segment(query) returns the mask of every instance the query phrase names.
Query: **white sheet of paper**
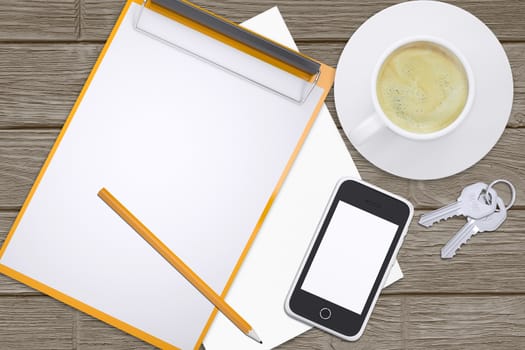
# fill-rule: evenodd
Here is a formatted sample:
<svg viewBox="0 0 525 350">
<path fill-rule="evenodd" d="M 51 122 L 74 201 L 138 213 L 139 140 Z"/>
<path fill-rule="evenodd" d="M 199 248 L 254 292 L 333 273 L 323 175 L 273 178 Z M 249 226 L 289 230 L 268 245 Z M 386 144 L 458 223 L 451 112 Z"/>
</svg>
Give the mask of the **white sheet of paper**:
<svg viewBox="0 0 525 350">
<path fill-rule="evenodd" d="M 284 301 L 312 238 L 320 218 L 336 183 L 343 176 L 360 177 L 347 149 L 327 108 L 323 107 L 308 137 L 264 223 L 225 300 L 252 325 L 264 343 L 259 345 L 239 331 L 229 320 L 219 313 L 204 341 L 205 350 L 258 350 L 271 349 L 312 328 L 287 316 L 284 310 Z M 277 7 L 275 7 L 247 21 L 243 25 L 289 47 L 297 49 L 292 37 Z M 388 277 L 387 286 L 404 277 L 396 260 Z"/>
</svg>

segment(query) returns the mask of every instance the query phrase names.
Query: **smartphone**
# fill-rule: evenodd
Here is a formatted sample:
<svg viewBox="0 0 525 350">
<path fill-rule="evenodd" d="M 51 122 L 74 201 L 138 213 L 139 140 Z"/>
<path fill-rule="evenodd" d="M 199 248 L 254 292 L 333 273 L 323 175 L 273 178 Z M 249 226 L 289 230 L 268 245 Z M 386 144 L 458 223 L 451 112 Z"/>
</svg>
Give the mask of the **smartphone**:
<svg viewBox="0 0 525 350">
<path fill-rule="evenodd" d="M 406 234 L 408 225 L 413 217 L 413 207 L 409 201 L 358 179 L 344 178 L 338 182 L 319 224 L 309 248 L 285 302 L 285 310 L 290 316 L 348 341 L 356 341 L 363 333 L 366 325 L 400 247 Z"/>
</svg>

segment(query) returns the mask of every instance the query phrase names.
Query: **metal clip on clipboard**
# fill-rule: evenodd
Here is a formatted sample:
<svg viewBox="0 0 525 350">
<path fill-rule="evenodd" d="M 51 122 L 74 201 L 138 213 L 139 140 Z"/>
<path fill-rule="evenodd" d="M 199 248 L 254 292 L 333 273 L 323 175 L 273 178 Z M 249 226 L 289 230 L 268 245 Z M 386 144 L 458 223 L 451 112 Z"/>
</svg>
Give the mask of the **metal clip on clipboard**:
<svg viewBox="0 0 525 350">
<path fill-rule="evenodd" d="M 214 66 L 292 101 L 301 104 L 307 100 L 319 80 L 321 72 L 320 68 L 321 64 L 309 58 L 265 38 L 240 26 L 216 16 L 206 11 L 183 0 L 151 0 L 151 2 L 169 10 L 187 19 L 230 38 L 278 61 L 285 66 L 291 67 L 300 72 L 305 76 L 310 77 L 309 81 L 303 78 L 305 87 L 302 92 L 299 98 L 289 95 L 245 75 L 181 46 L 176 44 L 149 31 L 140 26 L 142 16 L 148 0 L 144 0 L 135 22 L 135 29 L 141 33 Z"/>
</svg>

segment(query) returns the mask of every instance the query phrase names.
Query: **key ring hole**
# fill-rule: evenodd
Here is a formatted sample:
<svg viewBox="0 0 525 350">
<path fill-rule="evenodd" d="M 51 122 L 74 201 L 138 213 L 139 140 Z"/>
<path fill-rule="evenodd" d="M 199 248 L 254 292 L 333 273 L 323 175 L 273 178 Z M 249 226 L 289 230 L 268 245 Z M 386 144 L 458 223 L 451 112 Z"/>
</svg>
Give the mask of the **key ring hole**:
<svg viewBox="0 0 525 350">
<path fill-rule="evenodd" d="M 480 195 L 481 198 L 483 196 L 484 199 L 486 204 L 489 205 L 491 205 L 494 199 L 491 192 L 490 193 L 490 189 L 487 187 L 488 188 L 484 189 Z"/>
<path fill-rule="evenodd" d="M 516 198 L 516 191 L 514 186 L 510 181 L 503 179 L 497 179 L 490 183 L 485 190 L 484 198 L 487 203 L 492 203 L 492 195 L 490 195 L 489 190 L 493 188 L 496 184 L 501 183 L 505 184 L 509 187 L 511 194 L 511 199 L 508 205 L 505 206 L 506 210 L 508 210 L 514 205 Z"/>
</svg>

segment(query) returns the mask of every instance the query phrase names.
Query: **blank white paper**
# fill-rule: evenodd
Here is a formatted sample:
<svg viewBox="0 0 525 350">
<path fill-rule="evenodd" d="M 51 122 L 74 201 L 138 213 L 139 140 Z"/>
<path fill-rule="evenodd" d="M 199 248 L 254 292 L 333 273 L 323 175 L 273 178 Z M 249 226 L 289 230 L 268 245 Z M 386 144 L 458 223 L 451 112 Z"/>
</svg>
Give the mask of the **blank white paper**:
<svg viewBox="0 0 525 350">
<path fill-rule="evenodd" d="M 206 350 L 264 350 L 271 349 L 309 330 L 310 326 L 290 318 L 284 311 L 284 302 L 333 190 L 339 179 L 346 176 L 360 177 L 347 149 L 327 108 L 324 105 L 266 219 L 225 300 L 240 313 L 254 328 L 264 343 L 258 344 L 243 334 L 225 317 L 219 312 L 206 337 L 204 343 Z M 292 37 L 277 7 L 274 7 L 244 23 L 243 25 L 289 47 L 297 49 Z M 396 260 L 385 283 L 385 287 L 404 277 Z"/>
</svg>

